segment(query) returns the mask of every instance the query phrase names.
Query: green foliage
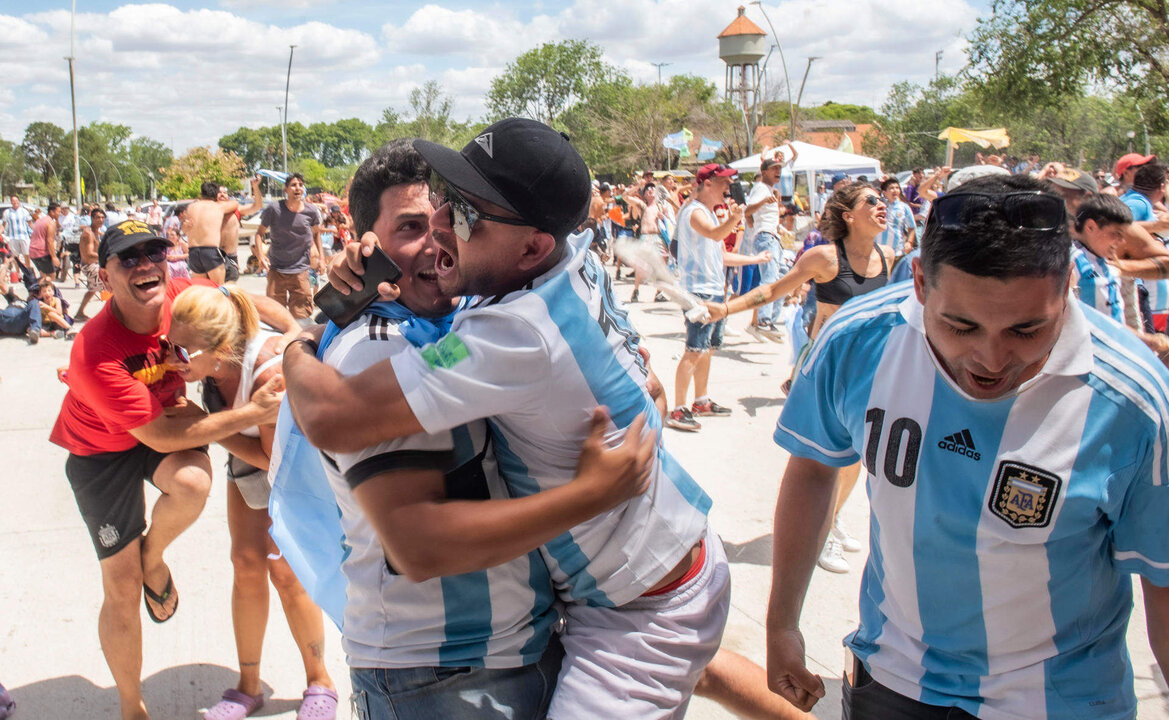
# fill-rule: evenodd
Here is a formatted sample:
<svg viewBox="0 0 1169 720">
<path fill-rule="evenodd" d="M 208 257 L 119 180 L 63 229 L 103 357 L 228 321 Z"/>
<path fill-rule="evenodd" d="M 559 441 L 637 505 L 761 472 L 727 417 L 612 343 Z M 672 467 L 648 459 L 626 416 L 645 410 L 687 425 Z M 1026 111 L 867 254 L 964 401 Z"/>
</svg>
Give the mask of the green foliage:
<svg viewBox="0 0 1169 720">
<path fill-rule="evenodd" d="M 199 196 L 201 183 L 209 181 L 216 182 L 236 191 L 242 187 L 241 179 L 246 173 L 244 161 L 235 153 L 221 149 L 214 151 L 207 147 L 196 147 L 174 160 L 171 165 L 162 171 L 163 176 L 159 186 L 159 193 L 174 198 L 191 198 Z"/>
<path fill-rule="evenodd" d="M 381 121 L 374 130 L 375 142 L 371 143 L 371 149 L 391 140 L 402 138 L 420 138 L 459 149 L 480 133 L 487 123 L 469 121 L 463 122 L 456 121 L 451 116 L 453 101 L 436 81 L 431 80 L 411 92 L 409 99 L 411 119 L 407 119 L 393 108 L 388 107 L 383 110 Z"/>
<path fill-rule="evenodd" d="M 628 79 L 621 71 L 604 61 L 601 47 L 583 40 L 568 40 L 555 43 L 546 43 L 521 55 L 507 65 L 503 73 L 493 79 L 486 100 L 489 116 L 494 120 L 512 116 L 529 117 L 551 125 L 572 105 L 588 100 L 595 87 Z"/>
<path fill-rule="evenodd" d="M 25 164 L 39 175 L 42 183 L 48 183 L 50 177 L 56 174 L 60 160 L 58 153 L 66 143 L 66 132 L 51 122 L 37 121 L 27 126 L 21 148 Z"/>
</svg>

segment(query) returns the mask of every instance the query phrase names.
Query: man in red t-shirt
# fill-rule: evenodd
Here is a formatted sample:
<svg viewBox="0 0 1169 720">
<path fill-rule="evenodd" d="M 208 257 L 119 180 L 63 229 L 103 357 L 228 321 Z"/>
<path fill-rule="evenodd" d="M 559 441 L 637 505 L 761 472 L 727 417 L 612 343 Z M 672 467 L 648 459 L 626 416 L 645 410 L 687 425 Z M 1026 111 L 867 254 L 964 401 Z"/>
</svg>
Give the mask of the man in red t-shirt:
<svg viewBox="0 0 1169 720">
<path fill-rule="evenodd" d="M 147 718 L 140 682 L 142 655 L 139 599 L 145 591 L 147 613 L 158 623 L 172 617 L 179 600 L 162 552 L 202 511 L 212 480 L 206 444 L 225 440 L 248 427 L 275 421 L 282 389 L 279 383 L 268 383 L 242 408 L 208 415 L 184 399 L 185 383 L 171 365 L 189 360 L 186 350 L 167 343 L 172 298 L 195 281 L 168 279 L 166 255 L 170 242 L 151 231 L 145 223 L 130 219 L 108 229 L 98 246 L 99 277 L 113 297 L 76 337 L 66 378 L 69 388 L 49 440 L 70 451 L 65 470 L 100 561 L 105 596 L 98 620 L 101 644 L 119 692 L 123 718 Z M 263 297 L 256 304 L 263 320 L 287 332 L 300 329 L 285 309 Z M 146 531 L 144 479 L 163 492 L 152 510 L 150 526 Z"/>
</svg>

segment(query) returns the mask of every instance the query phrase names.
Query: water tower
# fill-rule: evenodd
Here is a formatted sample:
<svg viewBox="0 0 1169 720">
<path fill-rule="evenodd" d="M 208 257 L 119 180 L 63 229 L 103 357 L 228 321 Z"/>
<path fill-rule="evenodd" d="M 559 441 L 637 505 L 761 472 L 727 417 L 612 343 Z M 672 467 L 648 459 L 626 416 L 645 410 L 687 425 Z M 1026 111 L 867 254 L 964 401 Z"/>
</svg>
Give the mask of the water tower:
<svg viewBox="0 0 1169 720">
<path fill-rule="evenodd" d="M 765 56 L 767 47 L 766 33 L 745 16 L 745 7 L 739 6 L 737 18 L 718 35 L 720 58 L 726 63 L 725 96 L 728 100 L 736 93 L 743 111 L 754 118 L 759 97 L 760 79 L 759 62 Z"/>
</svg>

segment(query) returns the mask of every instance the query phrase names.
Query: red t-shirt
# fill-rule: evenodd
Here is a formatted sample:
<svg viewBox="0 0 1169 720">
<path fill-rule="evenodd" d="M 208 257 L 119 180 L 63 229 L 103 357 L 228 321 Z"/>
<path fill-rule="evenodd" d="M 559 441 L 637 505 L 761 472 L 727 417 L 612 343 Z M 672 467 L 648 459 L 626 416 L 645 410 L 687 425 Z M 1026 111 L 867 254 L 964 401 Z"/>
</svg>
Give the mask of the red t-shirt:
<svg viewBox="0 0 1169 720">
<path fill-rule="evenodd" d="M 67 376 L 68 390 L 49 440 L 75 454 L 84 456 L 129 450 L 139 443 L 128 431 L 146 425 L 162 414 L 163 408 L 175 405 L 185 392 L 184 380 L 166 364 L 167 355 L 159 339 L 169 331 L 171 305 L 176 295 L 194 283 L 215 287 L 213 282 L 203 279 L 169 279 L 162 323 L 153 334 L 143 335 L 130 331 L 115 317 L 108 304 L 84 326 L 74 340 Z"/>
</svg>

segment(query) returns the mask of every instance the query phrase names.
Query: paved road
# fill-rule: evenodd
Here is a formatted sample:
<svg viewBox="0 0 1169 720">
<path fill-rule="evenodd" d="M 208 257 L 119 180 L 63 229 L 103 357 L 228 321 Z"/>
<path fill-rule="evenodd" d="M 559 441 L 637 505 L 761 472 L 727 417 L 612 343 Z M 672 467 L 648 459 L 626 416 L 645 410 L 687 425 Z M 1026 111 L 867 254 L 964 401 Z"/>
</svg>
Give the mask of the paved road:
<svg viewBox="0 0 1169 720">
<path fill-rule="evenodd" d="M 65 452 L 46 441 L 64 390 L 55 380 L 55 368 L 67 364 L 69 343 L 49 339 L 28 347 L 23 339 L 0 337 L 0 459 L 0 539 L 4 568 L 0 592 L 0 681 L 13 691 L 21 720 L 104 720 L 117 718 L 117 698 L 96 638 L 96 617 L 101 598 L 99 569 L 63 472 Z M 727 347 L 712 362 L 712 392 L 716 401 L 734 408 L 733 417 L 707 419 L 698 435 L 667 430 L 666 444 L 715 499 L 711 521 L 725 542 L 732 565 L 734 592 L 725 645 L 762 663 L 765 607 L 770 581 L 771 515 L 786 456 L 769 438 L 783 403 L 777 388 L 787 376 L 790 348 L 739 335 L 727 337 Z M 197 523 L 175 543 L 167 556 L 183 601 L 176 617 L 164 625 L 152 625 L 143 612 L 145 693 L 155 718 L 194 719 L 236 680 L 229 603 L 231 573 L 222 475 L 218 475 L 208 505 Z M 855 570 L 843 576 L 816 571 L 803 618 L 811 666 L 824 677 L 830 694 L 814 711 L 819 719 L 839 718 L 839 673 L 844 658 L 840 639 L 856 625 L 861 555 L 848 555 Z M 262 672 L 270 698 L 260 717 L 293 719 L 304 684 L 303 671 L 274 592 Z M 657 372 L 672 392 L 674 367 L 684 339 L 678 312 L 667 304 L 639 303 L 631 307 L 635 324 L 643 334 Z M 1140 601 L 1129 634 L 1143 719 L 1169 719 L 1169 693 L 1148 649 Z M 327 629 L 327 659 L 344 698 L 350 689 L 336 630 Z M 868 512 L 863 493 L 857 492 L 845 508 L 845 525 L 864 540 Z M 696 698 L 687 717 L 696 720 L 723 720 L 734 716 L 709 702 Z M 243 286 L 262 292 L 262 279 L 246 277 Z M 632 285 L 619 280 L 617 294 L 626 299 Z M 65 294 L 75 305 L 82 292 L 66 288 Z M 223 452 L 213 451 L 214 467 L 222 468 Z M 742 328 L 747 318 L 736 316 L 731 327 Z"/>
</svg>

